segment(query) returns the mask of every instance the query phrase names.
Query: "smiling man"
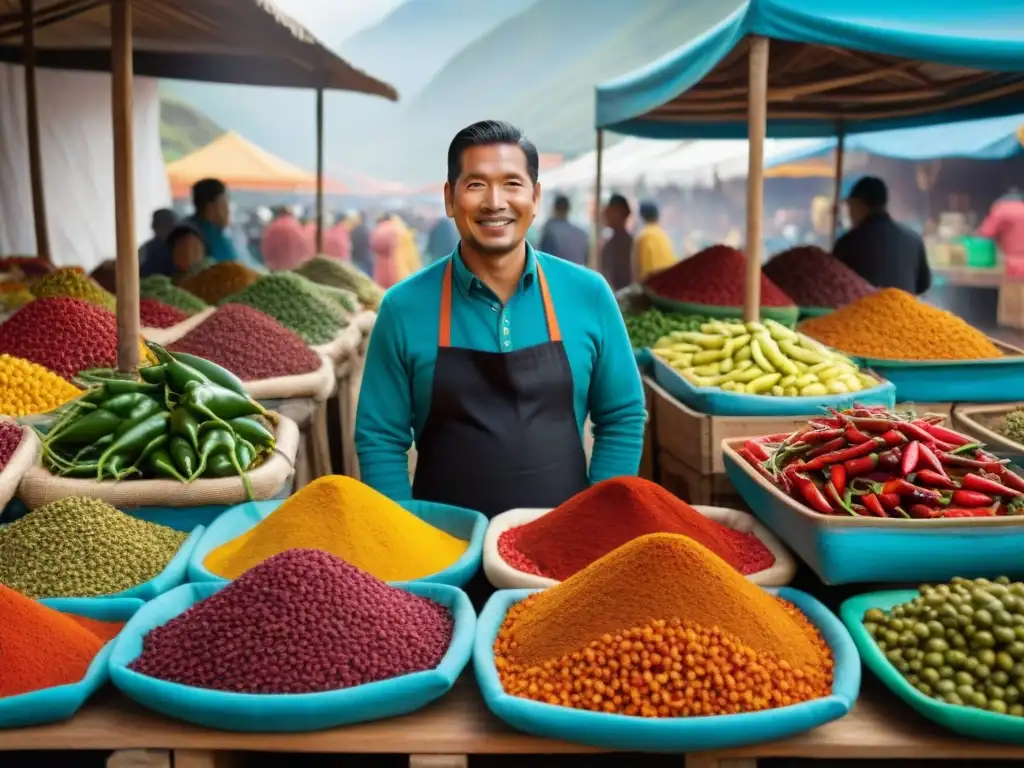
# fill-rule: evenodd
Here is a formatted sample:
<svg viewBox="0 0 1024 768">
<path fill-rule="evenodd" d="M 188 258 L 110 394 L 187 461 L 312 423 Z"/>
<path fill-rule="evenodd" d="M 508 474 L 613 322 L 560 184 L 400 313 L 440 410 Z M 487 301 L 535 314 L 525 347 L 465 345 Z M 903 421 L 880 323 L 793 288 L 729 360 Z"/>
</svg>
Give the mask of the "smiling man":
<svg viewBox="0 0 1024 768">
<path fill-rule="evenodd" d="M 356 444 L 363 481 L 396 500 L 415 498 L 472 508 L 490 516 L 515 507 L 554 507 L 594 482 L 637 473 L 646 413 L 640 380 L 622 318 L 610 288 L 600 274 L 533 249 L 525 239 L 540 204 L 537 149 L 512 124 L 485 120 L 459 131 L 449 146 L 444 194 L 447 217 L 453 218 L 461 239 L 456 251 L 392 288 L 383 299 L 369 345 L 356 422 Z M 588 414 L 594 426 L 594 450 L 588 471 L 583 445 L 583 427 Z M 410 486 L 407 452 L 414 441 L 418 452 L 415 479 Z"/>
</svg>

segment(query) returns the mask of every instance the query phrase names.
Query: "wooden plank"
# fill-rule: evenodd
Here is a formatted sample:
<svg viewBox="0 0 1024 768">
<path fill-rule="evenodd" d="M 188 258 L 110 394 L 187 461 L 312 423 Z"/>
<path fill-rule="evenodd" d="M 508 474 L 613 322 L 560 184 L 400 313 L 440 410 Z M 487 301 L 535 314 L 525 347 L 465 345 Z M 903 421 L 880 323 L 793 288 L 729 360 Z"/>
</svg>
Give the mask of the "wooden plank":
<svg viewBox="0 0 1024 768">
<path fill-rule="evenodd" d="M 106 759 L 106 768 L 172 768 L 172 753 L 167 750 L 141 749 L 116 750 Z"/>
</svg>

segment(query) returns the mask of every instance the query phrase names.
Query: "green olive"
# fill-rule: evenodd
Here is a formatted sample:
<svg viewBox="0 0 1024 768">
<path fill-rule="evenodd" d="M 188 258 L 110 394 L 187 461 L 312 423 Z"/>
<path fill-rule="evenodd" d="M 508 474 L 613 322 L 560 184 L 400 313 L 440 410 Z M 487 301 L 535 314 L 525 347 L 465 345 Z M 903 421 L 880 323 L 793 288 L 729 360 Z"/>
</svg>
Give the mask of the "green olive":
<svg viewBox="0 0 1024 768">
<path fill-rule="evenodd" d="M 996 626 L 992 628 L 992 635 L 998 643 L 1005 645 L 1012 643 L 1015 639 L 1015 634 L 1013 628 L 1006 626 Z"/>
<path fill-rule="evenodd" d="M 1000 700 L 990 700 L 988 703 L 988 710 L 999 714 L 1008 714 L 1008 709 L 1007 704 Z"/>
<path fill-rule="evenodd" d="M 919 622 L 914 625 L 912 630 L 916 637 L 923 640 L 928 639 L 931 634 L 927 624 L 923 622 Z"/>
<path fill-rule="evenodd" d="M 930 652 L 925 654 L 923 661 L 926 666 L 937 669 L 943 668 L 945 665 L 945 657 L 941 654 L 937 652 Z"/>
<path fill-rule="evenodd" d="M 991 613 L 984 609 L 979 609 L 973 612 L 973 618 L 976 626 L 984 628 L 990 628 L 993 624 L 993 617 Z"/>
<path fill-rule="evenodd" d="M 964 671 L 959 671 L 954 674 L 953 681 L 957 685 L 973 685 L 975 681 L 972 675 Z"/>
<path fill-rule="evenodd" d="M 933 690 L 931 686 L 927 683 L 923 682 L 918 682 L 915 686 L 919 692 L 921 692 L 923 695 L 931 697 L 933 694 Z"/>
<path fill-rule="evenodd" d="M 931 636 L 940 637 L 944 636 L 945 628 L 938 620 L 930 620 L 926 623 Z"/>
<path fill-rule="evenodd" d="M 954 681 L 947 679 L 941 679 L 941 678 L 932 684 L 935 690 L 940 694 L 946 694 L 955 692 L 956 686 Z"/>
<path fill-rule="evenodd" d="M 964 701 L 968 701 L 974 698 L 976 692 L 971 685 L 958 685 L 955 690 L 956 694 L 961 697 Z"/>
<path fill-rule="evenodd" d="M 1009 653 L 1000 651 L 1002 652 L 995 654 L 995 664 L 994 666 L 1005 673 L 1007 673 L 1013 669 L 1014 661 Z"/>
<path fill-rule="evenodd" d="M 995 639 L 991 633 L 987 631 L 977 631 L 971 639 L 971 645 L 973 648 L 984 649 L 990 649 L 994 647 L 995 643 Z"/>
<path fill-rule="evenodd" d="M 1017 661 L 1024 659 L 1024 642 L 1018 639 L 1009 644 L 1006 649 L 1007 653 Z"/>
<path fill-rule="evenodd" d="M 1024 717 L 1024 704 L 1019 703 L 1015 703 L 1010 706 L 1008 710 L 1008 714 L 1017 717 Z"/>
<path fill-rule="evenodd" d="M 996 661 L 996 653 L 990 649 L 983 649 L 974 654 L 980 663 L 990 667 L 994 665 Z"/>
<path fill-rule="evenodd" d="M 920 675 L 923 681 L 933 686 L 940 681 L 941 678 L 936 668 L 926 667 L 921 670 Z"/>
<path fill-rule="evenodd" d="M 884 633 L 884 639 L 887 644 L 891 646 L 896 646 L 899 642 L 899 633 L 890 629 Z"/>
<path fill-rule="evenodd" d="M 926 641 L 925 646 L 926 651 L 932 652 L 943 653 L 949 650 L 949 645 L 945 639 L 941 638 L 931 638 Z"/>
<path fill-rule="evenodd" d="M 991 673 L 989 679 L 993 684 L 1004 687 L 1008 685 L 1010 681 L 1008 673 L 1001 670 L 996 670 Z"/>
<path fill-rule="evenodd" d="M 954 672 L 953 668 L 947 665 L 943 665 L 938 668 L 939 673 L 941 677 L 946 678 L 952 678 L 955 672 Z"/>
<path fill-rule="evenodd" d="M 987 665 L 979 664 L 977 668 L 972 672 L 976 678 L 981 679 L 987 679 L 990 674 L 990 669 Z"/>
<path fill-rule="evenodd" d="M 963 702 L 959 696 L 954 692 L 945 695 L 944 700 L 949 704 L 956 706 L 963 706 Z"/>
</svg>

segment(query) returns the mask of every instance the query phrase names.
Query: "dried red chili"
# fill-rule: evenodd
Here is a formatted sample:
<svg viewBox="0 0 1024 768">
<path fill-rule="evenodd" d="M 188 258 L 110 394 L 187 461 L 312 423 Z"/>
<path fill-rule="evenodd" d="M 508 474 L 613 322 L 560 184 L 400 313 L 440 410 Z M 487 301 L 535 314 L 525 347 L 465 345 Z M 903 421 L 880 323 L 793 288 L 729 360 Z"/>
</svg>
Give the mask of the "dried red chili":
<svg viewBox="0 0 1024 768">
<path fill-rule="evenodd" d="M 647 288 L 663 298 L 683 302 L 717 306 L 742 307 L 744 302 L 744 290 L 746 270 L 746 257 L 739 250 L 723 245 L 714 245 L 649 278 L 645 283 Z M 794 301 L 762 272 L 761 279 L 761 305 L 768 307 L 785 307 L 794 306 Z"/>
</svg>

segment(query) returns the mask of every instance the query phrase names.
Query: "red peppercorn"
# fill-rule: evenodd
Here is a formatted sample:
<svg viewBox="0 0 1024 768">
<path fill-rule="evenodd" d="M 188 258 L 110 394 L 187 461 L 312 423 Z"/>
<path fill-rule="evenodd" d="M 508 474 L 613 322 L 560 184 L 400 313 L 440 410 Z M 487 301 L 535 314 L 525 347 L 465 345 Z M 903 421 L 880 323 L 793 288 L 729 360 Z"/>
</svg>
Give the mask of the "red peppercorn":
<svg viewBox="0 0 1024 768">
<path fill-rule="evenodd" d="M 651 277 L 644 284 L 652 291 L 663 298 L 677 301 L 717 306 L 742 307 L 744 303 L 744 291 L 746 268 L 746 258 L 742 252 L 724 245 L 716 245 L 702 251 Z M 762 272 L 761 281 L 761 305 L 769 307 L 793 306 L 795 302 Z"/>
<path fill-rule="evenodd" d="M 188 319 L 188 315 L 180 310 L 156 299 L 148 298 L 142 298 L 139 303 L 140 321 L 141 326 L 148 328 L 169 328 Z"/>
<path fill-rule="evenodd" d="M 805 307 L 838 308 L 858 300 L 873 292 L 875 288 L 858 274 L 823 249 L 815 246 L 800 246 L 777 254 L 764 265 L 764 273 L 800 306 Z"/>
</svg>

